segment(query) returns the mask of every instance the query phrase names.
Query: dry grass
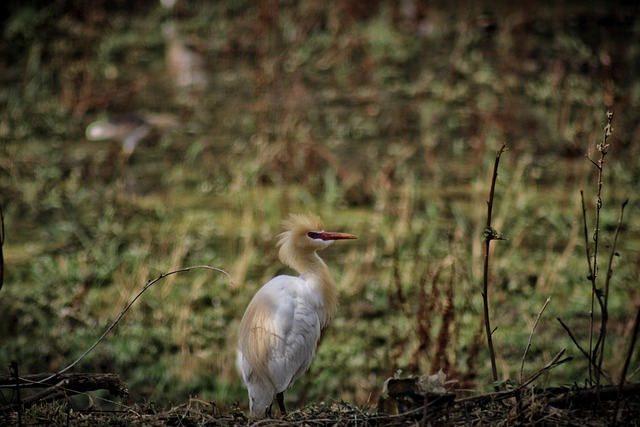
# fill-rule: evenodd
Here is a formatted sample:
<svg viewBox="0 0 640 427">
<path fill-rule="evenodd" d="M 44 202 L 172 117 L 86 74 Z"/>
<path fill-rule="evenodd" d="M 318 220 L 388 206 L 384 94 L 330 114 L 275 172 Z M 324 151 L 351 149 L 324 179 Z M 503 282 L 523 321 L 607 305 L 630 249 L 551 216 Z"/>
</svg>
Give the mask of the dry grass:
<svg viewBox="0 0 640 427">
<path fill-rule="evenodd" d="M 589 426 L 596 427 L 613 425 L 628 426 L 640 425 L 640 388 L 628 389 L 621 399 L 622 405 L 618 405 L 615 391 L 604 389 L 601 396 L 601 403 L 594 406 L 595 395 L 593 390 L 569 390 L 565 389 L 547 390 L 530 389 L 517 392 L 505 392 L 474 396 L 443 406 L 436 401 L 429 402 L 426 415 L 421 408 L 404 414 L 382 414 L 364 410 L 344 402 L 308 406 L 292 412 L 282 418 L 258 420 L 250 420 L 237 409 L 223 415 L 215 404 L 192 398 L 180 405 L 164 408 L 141 404 L 119 407 L 112 411 L 73 410 L 71 405 L 62 403 L 39 405 L 20 413 L 14 412 L 2 415 L 0 419 L 6 424 L 17 425 L 19 420 L 23 425 L 80 426 L 104 426 L 116 424 L 154 426 L 176 425 L 189 426 L 305 426 L 411 426 L 419 425 L 460 426 L 484 425 L 509 426 L 537 425 L 554 426 Z"/>
</svg>

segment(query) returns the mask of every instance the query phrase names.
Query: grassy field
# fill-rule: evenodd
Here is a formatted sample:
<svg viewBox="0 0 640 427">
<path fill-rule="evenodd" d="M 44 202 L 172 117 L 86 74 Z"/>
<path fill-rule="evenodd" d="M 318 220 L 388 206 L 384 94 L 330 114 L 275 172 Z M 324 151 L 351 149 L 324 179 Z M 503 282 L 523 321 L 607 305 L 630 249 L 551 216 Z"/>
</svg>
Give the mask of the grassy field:
<svg viewBox="0 0 640 427">
<path fill-rule="evenodd" d="M 589 380 L 588 363 L 556 318 L 564 320 L 582 346 L 588 349 L 591 299 L 580 192 L 584 190 L 589 246 L 592 252 L 596 213 L 600 213 L 597 287 L 603 290 L 621 204 L 629 198 L 613 256 L 603 368 L 617 384 L 627 355 L 640 298 L 640 208 L 637 197 L 640 174 L 640 49 L 639 11 L 614 5 L 582 8 L 565 5 L 528 10 L 506 5 L 488 8 L 472 1 L 456 7 L 389 2 L 289 2 L 276 8 L 247 2 L 181 2 L 171 11 L 151 1 L 109 8 L 101 2 L 90 5 L 70 0 L 41 6 L 9 6 L 0 45 L 2 51 L 0 102 L 0 199 L 4 212 L 4 280 L 0 295 L 0 360 L 6 375 L 13 360 L 22 374 L 63 370 L 93 344 L 150 279 L 184 266 L 209 265 L 226 270 L 233 279 L 203 268 L 159 280 L 135 303 L 115 329 L 72 371 L 117 373 L 129 386 L 129 401 L 173 405 L 193 397 L 213 402 L 223 411 L 247 408 L 246 394 L 235 368 L 235 334 L 242 313 L 255 291 L 272 276 L 286 272 L 274 248 L 281 220 L 291 213 L 312 211 L 322 217 L 328 229 L 356 234 L 358 241 L 335 245 L 322 254 L 338 282 L 341 303 L 337 317 L 325 333 L 310 371 L 287 394 L 288 405 L 346 401 L 365 409 L 375 407 L 384 381 L 399 370 L 405 375 L 446 372 L 462 395 L 494 389 L 484 332 L 482 297 L 484 234 L 492 169 L 497 149 L 505 142 L 496 188 L 492 226 L 507 239 L 492 243 L 489 298 L 499 380 L 520 383 L 523 354 L 536 320 L 548 296 L 524 363 L 525 379 L 564 349 L 575 358 L 539 378 L 537 386 L 584 384 Z M 159 128 L 126 156 L 119 142 L 86 141 L 85 127 L 95 120 L 140 113 L 167 115 L 175 125 Z M 185 45 L 201 57 L 208 81 L 188 87 L 176 81 L 169 49 Z M 598 169 L 585 155 L 597 162 L 608 110 L 614 111 L 614 131 L 602 171 L 602 210 L 596 210 Z M 106 395 L 95 393 L 98 406 L 113 407 Z M 639 352 L 635 351 L 628 374 L 640 368 Z M 167 36 L 167 23 L 172 22 L 180 35 Z M 2 391 L 2 403 L 9 403 L 13 394 Z M 595 309 L 596 337 L 601 313 Z"/>
</svg>

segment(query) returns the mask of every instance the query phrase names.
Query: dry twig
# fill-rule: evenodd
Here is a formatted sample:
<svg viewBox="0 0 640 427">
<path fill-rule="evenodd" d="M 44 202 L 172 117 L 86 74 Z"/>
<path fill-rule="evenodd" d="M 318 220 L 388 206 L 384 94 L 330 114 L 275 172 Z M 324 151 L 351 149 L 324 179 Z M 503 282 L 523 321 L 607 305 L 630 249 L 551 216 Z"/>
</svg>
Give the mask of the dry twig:
<svg viewBox="0 0 640 427">
<path fill-rule="evenodd" d="M 590 360 L 589 353 L 580 345 L 569 327 L 563 322 L 561 318 L 557 318 L 558 321 L 568 334 L 572 341 L 583 355 L 589 360 Z M 599 373 L 610 381 L 611 377 L 605 372 L 601 372 Z M 597 369 L 597 365 L 592 365 L 589 361 L 589 366 Z"/>
<path fill-rule="evenodd" d="M 538 314 L 535 321 L 528 339 L 528 342 L 523 355 L 521 363 L 520 374 L 520 383 L 522 383 L 524 378 L 523 373 L 526 356 L 530 347 L 531 347 L 533 335 L 538 324 L 542 314 L 546 308 L 550 301 L 550 297 L 547 298 L 542 308 Z"/>
<path fill-rule="evenodd" d="M 3 286 L 4 276 L 4 264 L 3 247 L 5 239 L 4 216 L 2 205 L 0 203 L 0 290 Z"/>
<path fill-rule="evenodd" d="M 219 272 L 225 275 L 232 284 L 232 280 L 229 274 L 224 270 L 214 267 L 206 265 L 202 265 L 200 266 L 193 266 L 171 271 L 163 274 L 154 279 L 149 281 L 143 288 L 123 310 L 113 323 L 109 326 L 96 342 L 71 364 L 56 373 L 51 375 L 43 380 L 43 382 L 50 380 L 69 370 L 75 366 L 95 348 L 115 327 L 120 321 L 129 309 L 141 296 L 146 290 L 159 281 L 171 275 L 184 272 L 188 272 L 197 269 L 207 269 Z"/>
</svg>

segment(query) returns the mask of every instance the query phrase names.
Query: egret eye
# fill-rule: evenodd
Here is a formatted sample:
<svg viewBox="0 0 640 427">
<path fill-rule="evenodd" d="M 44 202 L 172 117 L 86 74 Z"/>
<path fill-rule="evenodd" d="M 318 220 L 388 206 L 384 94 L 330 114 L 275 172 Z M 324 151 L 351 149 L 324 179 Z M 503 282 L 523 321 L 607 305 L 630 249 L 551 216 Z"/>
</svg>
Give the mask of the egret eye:
<svg viewBox="0 0 640 427">
<path fill-rule="evenodd" d="M 312 239 L 322 239 L 322 234 L 318 232 L 317 232 L 312 231 L 307 233 L 307 236 Z"/>
</svg>

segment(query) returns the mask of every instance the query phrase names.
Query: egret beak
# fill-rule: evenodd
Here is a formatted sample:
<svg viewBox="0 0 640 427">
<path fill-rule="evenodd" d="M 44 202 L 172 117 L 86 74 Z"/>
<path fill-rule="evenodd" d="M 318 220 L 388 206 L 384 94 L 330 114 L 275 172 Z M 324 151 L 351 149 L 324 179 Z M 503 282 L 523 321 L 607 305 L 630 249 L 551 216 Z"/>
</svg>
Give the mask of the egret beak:
<svg viewBox="0 0 640 427">
<path fill-rule="evenodd" d="M 308 236 L 313 239 L 320 239 L 324 241 L 342 240 L 349 239 L 357 239 L 357 236 L 345 233 L 337 232 L 327 232 L 323 231 L 321 232 L 308 232 Z"/>
</svg>

